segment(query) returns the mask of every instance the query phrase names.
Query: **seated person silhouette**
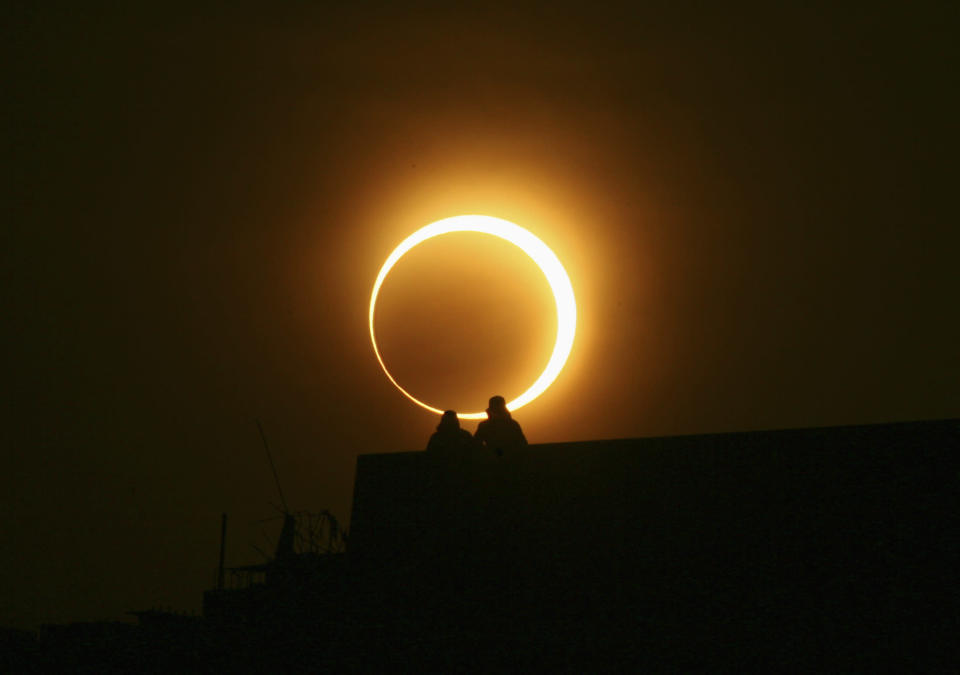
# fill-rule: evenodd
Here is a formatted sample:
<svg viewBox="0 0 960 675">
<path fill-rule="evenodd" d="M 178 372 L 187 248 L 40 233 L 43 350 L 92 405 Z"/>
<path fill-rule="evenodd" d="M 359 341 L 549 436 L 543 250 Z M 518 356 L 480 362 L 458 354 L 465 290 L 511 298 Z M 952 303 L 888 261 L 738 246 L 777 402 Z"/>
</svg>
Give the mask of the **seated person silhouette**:
<svg viewBox="0 0 960 675">
<path fill-rule="evenodd" d="M 459 420 L 455 411 L 447 410 L 442 415 L 440 422 L 436 428 L 436 432 L 431 435 L 427 447 L 427 451 L 447 454 L 468 451 L 476 447 L 476 443 L 470 433 L 460 427 Z"/>
<path fill-rule="evenodd" d="M 528 444 L 520 426 L 512 417 L 506 407 L 505 400 L 502 396 L 494 396 L 489 399 L 489 406 L 486 411 L 488 419 L 478 425 L 474 438 L 487 448 L 494 451 L 498 456 L 502 456 L 504 452 L 526 447 Z"/>
</svg>

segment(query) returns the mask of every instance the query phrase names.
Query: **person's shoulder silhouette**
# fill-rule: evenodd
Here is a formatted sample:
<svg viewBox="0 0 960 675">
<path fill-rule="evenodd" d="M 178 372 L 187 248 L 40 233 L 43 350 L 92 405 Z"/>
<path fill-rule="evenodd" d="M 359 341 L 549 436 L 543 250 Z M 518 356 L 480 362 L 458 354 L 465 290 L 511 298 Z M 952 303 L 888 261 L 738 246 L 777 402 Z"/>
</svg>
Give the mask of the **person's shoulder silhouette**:
<svg viewBox="0 0 960 675">
<path fill-rule="evenodd" d="M 452 410 L 447 410 L 443 414 L 435 432 L 431 435 L 426 450 L 432 452 L 452 453 L 468 451 L 475 446 L 475 441 L 469 432 L 461 428 L 456 412 Z"/>
<path fill-rule="evenodd" d="M 485 447 L 495 452 L 499 456 L 505 452 L 528 446 L 527 441 L 518 422 L 514 420 L 506 407 L 505 399 L 501 396 L 492 396 L 489 401 L 489 406 L 486 411 L 488 419 L 479 423 L 474 438 Z"/>
</svg>

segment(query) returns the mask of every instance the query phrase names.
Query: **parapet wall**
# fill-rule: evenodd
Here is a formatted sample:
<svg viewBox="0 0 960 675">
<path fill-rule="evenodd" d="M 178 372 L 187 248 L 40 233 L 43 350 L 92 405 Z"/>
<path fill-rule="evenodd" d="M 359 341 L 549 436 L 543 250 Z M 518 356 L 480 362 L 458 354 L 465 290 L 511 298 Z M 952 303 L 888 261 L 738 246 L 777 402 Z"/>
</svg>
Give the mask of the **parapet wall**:
<svg viewBox="0 0 960 675">
<path fill-rule="evenodd" d="M 358 457 L 349 556 L 362 585 L 381 597 L 411 630 L 434 631 L 440 616 L 485 625 L 521 622 L 553 645 L 577 639 L 624 644 L 640 631 L 717 630 L 717 645 L 732 640 L 782 641 L 788 635 L 811 635 L 808 647 L 843 633 L 887 632 L 936 606 L 946 610 L 958 555 L 960 463 L 960 419 L 929 422 L 535 445 L 511 455 L 433 456 L 423 453 L 374 454 Z"/>
</svg>

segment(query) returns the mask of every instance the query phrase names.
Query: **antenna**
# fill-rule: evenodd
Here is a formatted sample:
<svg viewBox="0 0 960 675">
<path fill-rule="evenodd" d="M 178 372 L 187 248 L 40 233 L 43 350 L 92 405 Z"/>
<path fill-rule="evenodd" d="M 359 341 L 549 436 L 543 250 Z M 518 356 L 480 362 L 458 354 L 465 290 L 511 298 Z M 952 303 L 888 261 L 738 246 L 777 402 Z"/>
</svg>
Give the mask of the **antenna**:
<svg viewBox="0 0 960 675">
<path fill-rule="evenodd" d="M 270 465 L 283 508 L 285 514 L 289 513 L 289 510 L 283 494 L 281 486 L 273 460 L 266 436 L 259 419 L 255 420 L 257 425 Z"/>
<path fill-rule="evenodd" d="M 227 514 L 223 512 L 221 520 L 221 534 L 220 551 L 218 571 L 217 582 L 217 590 L 224 590 L 224 569 L 225 545 L 227 526 Z"/>
</svg>

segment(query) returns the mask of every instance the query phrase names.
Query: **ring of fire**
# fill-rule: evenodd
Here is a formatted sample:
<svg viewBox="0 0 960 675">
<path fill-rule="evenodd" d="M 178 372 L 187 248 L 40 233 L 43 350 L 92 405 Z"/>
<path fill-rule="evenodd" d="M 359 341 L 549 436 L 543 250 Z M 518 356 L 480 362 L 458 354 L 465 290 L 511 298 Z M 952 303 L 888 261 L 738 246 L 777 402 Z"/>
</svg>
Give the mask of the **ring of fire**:
<svg viewBox="0 0 960 675">
<path fill-rule="evenodd" d="M 378 349 L 374 329 L 374 318 L 377 297 L 386 276 L 403 255 L 422 242 L 433 237 L 454 232 L 476 232 L 496 236 L 516 245 L 534 261 L 545 275 L 555 298 L 558 322 L 555 346 L 545 369 L 527 390 L 506 405 L 511 410 L 515 410 L 533 401 L 556 379 L 563 367 L 572 348 L 576 326 L 576 306 L 571 282 L 557 256 L 538 238 L 524 228 L 503 219 L 479 215 L 462 215 L 439 220 L 416 231 L 399 244 L 388 257 L 379 272 L 372 291 L 369 309 L 369 329 L 374 352 L 386 376 L 405 396 L 418 405 L 437 414 L 444 412 L 419 400 L 404 389 L 389 372 Z M 485 412 L 458 414 L 459 419 L 485 419 Z"/>
</svg>

